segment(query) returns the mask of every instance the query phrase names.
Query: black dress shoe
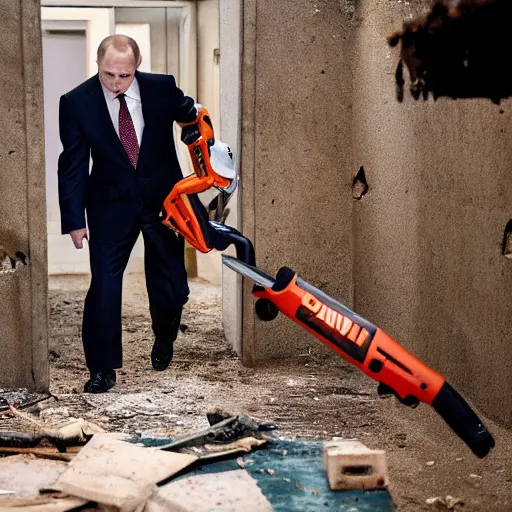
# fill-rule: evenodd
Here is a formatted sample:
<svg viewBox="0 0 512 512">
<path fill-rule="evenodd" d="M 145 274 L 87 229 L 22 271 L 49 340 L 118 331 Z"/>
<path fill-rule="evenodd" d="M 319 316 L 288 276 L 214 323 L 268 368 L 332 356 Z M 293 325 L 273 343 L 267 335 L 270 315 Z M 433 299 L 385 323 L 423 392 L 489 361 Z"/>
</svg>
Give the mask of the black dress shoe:
<svg viewBox="0 0 512 512">
<path fill-rule="evenodd" d="M 153 368 L 158 371 L 162 371 L 167 369 L 172 360 L 173 356 L 173 342 L 156 339 L 153 346 L 151 354 L 151 359 Z"/>
<path fill-rule="evenodd" d="M 116 382 L 116 374 L 115 370 L 109 369 L 104 369 L 97 372 L 91 373 L 91 377 L 89 381 L 87 381 L 84 387 L 84 393 L 102 393 L 106 392 L 114 386 Z"/>
</svg>

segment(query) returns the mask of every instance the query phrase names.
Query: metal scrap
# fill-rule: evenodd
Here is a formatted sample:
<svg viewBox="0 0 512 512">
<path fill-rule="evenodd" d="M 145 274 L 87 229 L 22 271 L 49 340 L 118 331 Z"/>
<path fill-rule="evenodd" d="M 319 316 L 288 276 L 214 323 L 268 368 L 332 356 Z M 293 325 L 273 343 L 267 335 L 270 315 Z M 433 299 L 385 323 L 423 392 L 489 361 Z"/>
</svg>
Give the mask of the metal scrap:
<svg viewBox="0 0 512 512">
<path fill-rule="evenodd" d="M 12 448 L 33 448 L 39 445 L 43 441 L 47 441 L 54 446 L 61 452 L 66 452 L 66 447 L 84 444 L 91 438 L 94 433 L 99 433 L 104 432 L 102 428 L 81 418 L 66 418 L 65 420 L 55 423 L 45 423 L 34 418 L 30 415 L 10 406 L 10 412 L 30 426 L 33 431 L 32 433 L 20 432 L 0 432 L 0 447 L 5 449 Z"/>
</svg>

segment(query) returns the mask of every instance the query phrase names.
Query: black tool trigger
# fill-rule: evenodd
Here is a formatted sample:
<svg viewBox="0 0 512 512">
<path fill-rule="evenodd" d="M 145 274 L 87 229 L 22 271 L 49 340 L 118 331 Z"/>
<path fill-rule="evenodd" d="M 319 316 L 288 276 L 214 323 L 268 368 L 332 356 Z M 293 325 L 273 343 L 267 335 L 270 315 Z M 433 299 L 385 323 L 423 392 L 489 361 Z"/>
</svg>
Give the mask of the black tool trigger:
<svg viewBox="0 0 512 512">
<path fill-rule="evenodd" d="M 378 386 L 377 391 L 378 395 L 384 398 L 388 397 L 393 394 L 401 403 L 412 408 L 416 408 L 419 404 L 419 400 L 412 395 L 408 395 L 403 398 L 398 395 L 394 389 L 387 385 L 381 382 Z"/>
<path fill-rule="evenodd" d="M 396 394 L 393 389 L 385 384 L 381 383 L 379 383 L 377 390 L 378 395 L 384 398 L 386 398 L 392 395 L 396 395 Z"/>
</svg>

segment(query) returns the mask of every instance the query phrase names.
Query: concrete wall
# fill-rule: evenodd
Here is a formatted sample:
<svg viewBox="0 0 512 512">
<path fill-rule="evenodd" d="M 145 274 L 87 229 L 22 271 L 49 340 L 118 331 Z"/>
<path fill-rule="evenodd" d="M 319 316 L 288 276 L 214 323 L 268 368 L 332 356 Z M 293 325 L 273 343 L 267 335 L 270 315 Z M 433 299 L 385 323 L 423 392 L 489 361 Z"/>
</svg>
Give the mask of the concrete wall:
<svg viewBox="0 0 512 512">
<path fill-rule="evenodd" d="M 43 86 L 39 2 L 31 0 L 0 0 L 0 9 L 2 15 L 0 21 L 0 62 L 2 70 L 0 81 L 0 116 L 2 123 L 0 134 L 0 245 L 5 245 L 28 254 L 29 264 L 13 272 L 0 273 L 0 297 L 1 303 L 0 326 L 0 387 L 16 387 L 21 386 L 40 390 L 47 389 L 49 384 L 47 349 L 47 279 L 43 120 Z"/>
<path fill-rule="evenodd" d="M 234 85 L 221 67 L 221 106 L 223 128 L 235 133 L 235 124 L 241 131 L 241 178 L 239 226 L 255 243 L 259 267 L 272 274 L 282 265 L 291 266 L 306 279 L 376 323 L 430 365 L 442 372 L 477 408 L 508 425 L 512 425 L 512 375 L 509 368 L 512 347 L 508 340 L 512 325 L 512 303 L 508 292 L 512 284 L 512 263 L 500 253 L 505 224 L 512 218 L 512 195 L 510 133 L 510 100 L 498 107 L 482 100 L 415 102 L 409 95 L 401 105 L 395 98 L 394 72 L 398 56 L 386 44 L 386 37 L 428 4 L 426 0 L 413 0 L 407 3 L 378 0 L 322 0 L 273 2 L 269 0 L 226 1 L 221 20 L 221 51 L 235 59 L 238 51 L 222 32 L 236 27 L 238 13 L 242 13 L 240 49 L 240 111 L 232 105 Z M 307 348 L 322 350 L 321 344 L 283 317 L 268 325 L 255 318 L 250 284 L 243 290 L 232 280 L 224 285 L 225 318 L 242 317 L 241 340 L 234 339 L 246 365 L 290 357 Z M 370 190 L 359 202 L 352 198 L 352 178 L 363 165 Z"/>
<path fill-rule="evenodd" d="M 415 102 L 408 94 L 403 105 L 395 101 L 393 75 L 397 56 L 386 47 L 385 37 L 401 26 L 401 19 L 419 11 L 425 1 L 410 2 L 408 8 L 396 3 L 363 0 L 356 16 L 353 82 L 354 88 L 353 146 L 354 166 L 364 165 L 370 190 L 368 194 L 356 204 L 354 222 L 356 237 L 355 308 L 381 326 L 429 364 L 439 370 L 479 407 L 493 417 L 512 426 L 512 376 L 509 363 L 511 357 L 512 303 L 508 291 L 512 286 L 512 262 L 500 254 L 505 225 L 512 216 L 512 149 L 510 143 L 511 111 L 509 99 L 500 107 L 483 100 L 446 100 Z"/>
<path fill-rule="evenodd" d="M 349 44 L 338 2 L 274 2 L 270 0 L 244 0 L 241 72 L 241 205 L 242 231 L 254 241 L 259 266 L 273 275 L 282 264 L 292 267 L 304 277 L 351 306 L 353 298 L 351 216 L 352 205 L 351 194 L 350 98 L 351 90 L 350 73 Z M 242 358 L 245 363 L 251 365 L 265 359 L 295 356 L 312 345 L 310 336 L 281 316 L 270 325 L 254 318 L 254 305 L 250 283 L 243 292 Z M 227 22 L 221 18 L 221 43 L 223 27 L 227 30 Z M 223 74 L 225 68 L 221 68 L 221 84 L 228 80 Z M 229 101 L 221 87 L 221 101 Z M 232 8 L 234 22 L 236 9 Z"/>
</svg>

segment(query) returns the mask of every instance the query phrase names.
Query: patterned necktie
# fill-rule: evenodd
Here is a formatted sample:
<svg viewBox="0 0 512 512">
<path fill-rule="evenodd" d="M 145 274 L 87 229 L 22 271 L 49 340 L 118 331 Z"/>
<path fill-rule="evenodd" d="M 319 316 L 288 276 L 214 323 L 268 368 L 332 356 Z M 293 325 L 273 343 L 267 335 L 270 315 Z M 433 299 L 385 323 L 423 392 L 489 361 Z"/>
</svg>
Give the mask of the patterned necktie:
<svg viewBox="0 0 512 512">
<path fill-rule="evenodd" d="M 139 146 L 136 133 L 134 127 L 127 105 L 125 97 L 125 94 L 120 94 L 115 98 L 118 98 L 120 103 L 119 118 L 119 136 L 122 144 L 127 153 L 130 160 L 134 168 L 136 168 L 139 151 Z"/>
</svg>

